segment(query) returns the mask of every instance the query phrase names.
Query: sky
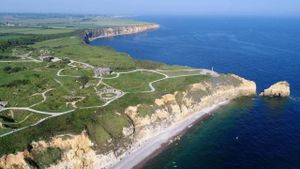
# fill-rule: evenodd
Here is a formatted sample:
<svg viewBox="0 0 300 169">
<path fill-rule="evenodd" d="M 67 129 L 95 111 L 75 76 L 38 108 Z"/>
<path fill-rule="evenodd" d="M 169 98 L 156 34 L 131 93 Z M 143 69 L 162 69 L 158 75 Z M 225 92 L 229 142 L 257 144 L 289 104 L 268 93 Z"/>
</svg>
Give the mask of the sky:
<svg viewBox="0 0 300 169">
<path fill-rule="evenodd" d="M 223 15 L 227 16 L 238 15 L 263 16 L 300 16 L 300 0 L 1 0 L 0 7 L 0 12 L 16 12 L 39 13 L 67 13 L 90 14 L 119 15 Z"/>
</svg>

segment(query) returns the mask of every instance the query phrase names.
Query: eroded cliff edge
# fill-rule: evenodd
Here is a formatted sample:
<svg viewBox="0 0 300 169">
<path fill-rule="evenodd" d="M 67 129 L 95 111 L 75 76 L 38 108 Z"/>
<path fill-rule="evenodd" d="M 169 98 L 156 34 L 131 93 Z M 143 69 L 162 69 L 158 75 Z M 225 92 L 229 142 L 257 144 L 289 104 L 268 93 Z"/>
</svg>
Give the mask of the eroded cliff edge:
<svg viewBox="0 0 300 169">
<path fill-rule="evenodd" d="M 122 143 L 111 140 L 107 140 L 108 147 L 114 147 L 103 151 L 99 152 L 96 144 L 93 139 L 88 135 L 88 131 L 83 131 L 82 135 L 64 135 L 54 137 L 48 141 L 43 141 L 33 142 L 29 148 L 23 152 L 3 156 L 0 160 L 0 168 L 35 168 L 39 166 L 50 168 L 110 168 L 122 165 L 129 167 L 126 163 L 121 163 L 129 157 L 134 157 L 135 153 L 153 140 L 160 136 L 163 132 L 187 123 L 182 123 L 191 118 L 198 118 L 197 113 L 214 106 L 244 96 L 251 96 L 256 95 L 256 84 L 252 82 L 235 75 L 222 75 L 217 77 L 213 77 L 200 82 L 187 86 L 185 90 L 167 94 L 164 95 L 160 98 L 153 100 L 153 104 L 145 104 L 133 105 L 126 108 L 123 113 L 127 115 L 132 121 L 132 125 L 128 127 L 123 127 L 123 139 Z M 201 115 L 211 112 L 205 110 Z"/>
<path fill-rule="evenodd" d="M 100 38 L 106 38 L 118 36 L 125 35 L 140 33 L 152 30 L 158 29 L 160 26 L 157 24 L 142 24 L 138 25 L 124 26 L 110 27 L 95 29 L 87 30 L 84 32 L 83 39 L 84 42 L 88 43 L 93 40 Z"/>
</svg>

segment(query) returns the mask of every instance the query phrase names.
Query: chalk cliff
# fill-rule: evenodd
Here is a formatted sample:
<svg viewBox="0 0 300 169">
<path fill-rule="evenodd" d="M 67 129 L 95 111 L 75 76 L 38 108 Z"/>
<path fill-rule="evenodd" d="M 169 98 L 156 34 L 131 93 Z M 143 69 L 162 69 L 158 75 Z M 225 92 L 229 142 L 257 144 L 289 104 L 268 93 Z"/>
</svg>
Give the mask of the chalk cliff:
<svg viewBox="0 0 300 169">
<path fill-rule="evenodd" d="M 260 93 L 260 96 L 271 97 L 286 97 L 290 96 L 290 86 L 288 82 L 286 81 L 282 81 L 278 82 L 274 84 L 267 89 L 264 90 L 264 92 Z"/>
<path fill-rule="evenodd" d="M 227 81 L 223 81 L 218 78 L 212 79 L 214 80 L 194 84 L 190 85 L 185 91 L 165 95 L 160 98 L 155 100 L 155 104 L 149 106 L 154 108 L 152 115 L 141 116 L 139 111 L 142 110 L 144 105 L 139 105 L 126 109 L 125 113 L 129 115 L 133 121 L 135 125 L 136 131 L 135 135 L 138 136 L 141 134 L 141 137 L 145 138 L 145 135 L 138 132 L 145 133 L 150 125 L 152 128 L 154 123 L 159 122 L 165 121 L 169 123 L 172 123 L 181 119 L 200 110 L 213 105 L 224 101 L 228 101 L 242 96 L 251 96 L 256 95 L 256 85 L 254 82 L 246 80 L 235 75 L 231 76 L 241 81 L 239 85 L 235 86 Z M 145 131 L 145 126 L 149 126 L 147 128 Z"/>
<path fill-rule="evenodd" d="M 143 24 L 139 25 L 125 26 L 111 27 L 103 28 L 88 30 L 85 31 L 83 40 L 87 43 L 95 39 L 102 38 L 107 38 L 117 36 L 133 34 L 144 32 L 151 30 L 158 29 L 160 26 L 157 24 Z"/>
<path fill-rule="evenodd" d="M 92 148 L 93 144 L 89 139 L 85 132 L 80 135 L 63 135 L 54 137 L 49 141 L 45 142 L 47 141 L 32 142 L 30 150 L 23 151 L 16 154 L 11 154 L 4 156 L 0 159 L 0 169 L 16 168 L 21 169 L 26 169 L 37 168 L 35 165 L 36 161 L 34 154 L 40 155 L 38 154 L 50 148 L 57 148 L 61 153 L 57 164 L 53 164 L 48 166 L 38 166 L 41 167 L 45 167 L 51 169 L 63 168 L 76 169 L 88 169 L 92 167 L 95 160 L 96 160 L 96 156 L 95 152 Z"/>
<path fill-rule="evenodd" d="M 84 169 L 101 168 L 110 168 L 116 164 L 127 155 L 135 151 L 145 144 L 151 139 L 155 139 L 160 133 L 173 126 L 178 125 L 180 121 L 192 116 L 197 112 L 217 104 L 244 96 L 251 96 L 256 95 L 256 84 L 252 82 L 235 75 L 223 75 L 218 77 L 214 77 L 208 80 L 188 86 L 184 91 L 178 91 L 174 93 L 166 94 L 159 98 L 155 99 L 151 105 L 145 105 L 143 104 L 130 106 L 123 112 L 131 118 L 133 123 L 131 127 L 123 128 L 123 135 L 127 140 L 131 140 L 129 144 L 118 147 L 116 144 L 115 149 L 102 154 L 96 154 L 96 150 L 93 150 L 93 144 L 85 132 L 80 135 L 71 135 L 57 136 L 51 139 L 47 142 L 43 141 L 33 142 L 31 150 L 5 156 L 0 159 L 0 168 L 8 168 L 17 167 L 26 169 L 31 167 L 28 162 L 28 158 L 34 160 L 32 153 L 42 151 L 50 147 L 59 148 L 62 153 L 58 162 L 47 167 L 53 169 L 62 168 L 67 169 L 80 168 Z"/>
</svg>

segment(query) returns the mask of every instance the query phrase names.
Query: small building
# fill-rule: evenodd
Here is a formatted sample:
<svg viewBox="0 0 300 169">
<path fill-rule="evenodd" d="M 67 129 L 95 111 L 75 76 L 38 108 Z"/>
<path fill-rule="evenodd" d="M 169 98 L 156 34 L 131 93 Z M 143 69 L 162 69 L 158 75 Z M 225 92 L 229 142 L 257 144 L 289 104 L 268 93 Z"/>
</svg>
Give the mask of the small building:
<svg viewBox="0 0 300 169">
<path fill-rule="evenodd" d="M 110 68 L 103 68 L 99 67 L 101 68 L 97 68 L 94 70 L 95 76 L 96 77 L 100 77 L 106 75 L 110 75 L 112 73 L 112 69 Z"/>
<path fill-rule="evenodd" d="M 1 111 L 4 107 L 5 109 L 5 106 L 9 103 L 6 101 L 0 101 L 0 109 Z"/>
<path fill-rule="evenodd" d="M 62 61 L 60 58 L 56 57 L 55 56 L 52 60 L 51 58 L 51 62 L 55 62 L 54 63 Z"/>
<path fill-rule="evenodd" d="M 39 57 L 41 61 L 45 62 L 49 62 L 53 60 L 55 57 L 53 56 L 41 56 Z"/>
<path fill-rule="evenodd" d="M 10 27 L 14 27 L 15 25 L 15 24 L 7 22 L 6 25 L 6 26 Z"/>
</svg>

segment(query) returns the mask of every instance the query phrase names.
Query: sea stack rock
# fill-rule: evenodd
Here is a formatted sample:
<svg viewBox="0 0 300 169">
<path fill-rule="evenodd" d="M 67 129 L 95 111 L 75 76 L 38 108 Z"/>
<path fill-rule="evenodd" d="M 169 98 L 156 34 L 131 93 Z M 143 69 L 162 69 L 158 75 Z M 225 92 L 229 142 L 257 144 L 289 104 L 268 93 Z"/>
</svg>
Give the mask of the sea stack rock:
<svg viewBox="0 0 300 169">
<path fill-rule="evenodd" d="M 286 81 L 282 81 L 278 82 L 274 84 L 267 89 L 264 90 L 264 92 L 260 93 L 260 96 L 269 97 L 286 97 L 290 96 L 290 86 L 288 82 Z"/>
</svg>

